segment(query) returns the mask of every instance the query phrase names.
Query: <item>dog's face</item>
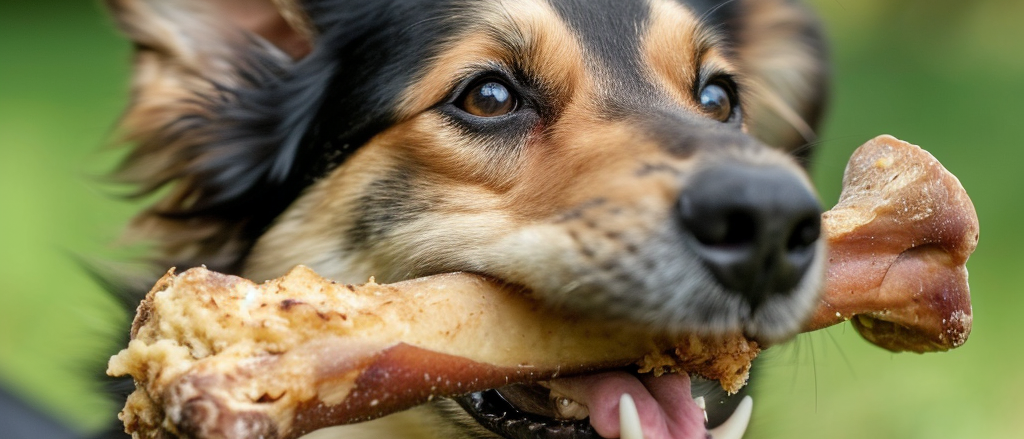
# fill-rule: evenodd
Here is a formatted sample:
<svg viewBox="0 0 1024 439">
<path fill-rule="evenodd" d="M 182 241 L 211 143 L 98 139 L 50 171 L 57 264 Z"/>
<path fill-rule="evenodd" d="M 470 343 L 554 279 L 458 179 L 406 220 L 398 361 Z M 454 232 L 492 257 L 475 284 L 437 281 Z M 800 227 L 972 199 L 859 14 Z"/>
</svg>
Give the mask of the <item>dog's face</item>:
<svg viewBox="0 0 1024 439">
<path fill-rule="evenodd" d="M 545 302 L 573 311 L 631 320 L 657 328 L 717 333 L 740 330 L 773 341 L 792 334 L 811 304 L 818 287 L 820 253 L 815 251 L 819 210 L 801 168 L 790 158 L 743 133 L 743 74 L 720 37 L 679 2 L 538 2 L 463 2 L 457 7 L 433 4 L 388 43 L 403 46 L 405 53 L 374 60 L 365 80 L 371 83 L 395 82 L 383 72 L 409 69 L 390 96 L 394 122 L 374 135 L 346 161 L 308 189 L 258 241 L 246 265 L 246 274 L 260 279 L 279 276 L 296 264 L 308 264 L 326 276 L 357 283 L 372 275 L 389 282 L 441 272 L 472 271 L 525 286 Z M 438 26 L 446 31 L 417 31 L 416 26 Z"/>
<path fill-rule="evenodd" d="M 802 167 L 789 153 L 816 122 L 824 80 L 817 30 L 802 10 L 786 1 L 589 0 L 306 2 L 314 32 L 300 32 L 273 13 L 233 13 L 230 1 L 222 8 L 182 0 L 178 9 L 155 2 L 121 0 L 112 2 L 128 32 L 141 42 L 136 106 L 127 121 L 140 144 L 125 170 L 153 188 L 172 182 L 172 193 L 135 228 L 163 240 L 166 256 L 179 266 L 203 263 L 258 279 L 278 276 L 300 263 L 328 277 L 347 282 L 392 281 L 451 271 L 475 272 L 526 287 L 538 300 L 557 309 L 646 326 L 657 332 L 742 333 L 770 344 L 792 336 L 814 304 L 822 275 L 823 252 L 818 238 L 820 209 Z M 235 18 L 239 32 L 204 25 L 211 15 Z M 191 18 L 184 38 L 145 28 L 185 26 L 179 13 Z M 511 432 L 478 428 L 464 418 L 454 423 L 481 436 Z"/>
</svg>

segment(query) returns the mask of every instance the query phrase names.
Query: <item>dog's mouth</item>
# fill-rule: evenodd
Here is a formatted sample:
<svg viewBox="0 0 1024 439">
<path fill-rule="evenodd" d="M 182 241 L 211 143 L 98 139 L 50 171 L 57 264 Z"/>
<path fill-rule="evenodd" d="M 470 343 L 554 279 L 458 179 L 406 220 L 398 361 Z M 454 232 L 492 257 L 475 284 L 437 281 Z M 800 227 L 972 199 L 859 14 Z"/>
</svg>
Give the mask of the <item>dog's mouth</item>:
<svg viewBox="0 0 1024 439">
<path fill-rule="evenodd" d="M 480 426 L 502 438 L 513 439 L 742 439 L 752 414 L 752 398 L 739 395 L 728 395 L 720 382 L 682 373 L 666 373 L 656 377 L 654 373 L 636 373 L 634 369 L 593 370 L 585 374 L 534 382 L 519 383 L 475 392 L 451 398 Z M 517 285 L 494 275 L 468 270 L 463 270 L 509 285 Z"/>
<path fill-rule="evenodd" d="M 740 439 L 744 433 L 751 414 L 751 402 L 747 397 L 737 406 L 719 401 L 709 405 L 703 393 L 710 387 L 691 382 L 691 377 L 684 374 L 668 374 L 657 377 L 649 374 L 638 375 L 624 371 L 606 371 L 582 376 L 528 384 L 518 384 L 468 394 L 455 399 L 480 425 L 503 438 L 514 439 L 587 439 L 610 438 L 637 439 Z M 715 428 L 708 430 L 708 419 L 721 420 Z"/>
</svg>

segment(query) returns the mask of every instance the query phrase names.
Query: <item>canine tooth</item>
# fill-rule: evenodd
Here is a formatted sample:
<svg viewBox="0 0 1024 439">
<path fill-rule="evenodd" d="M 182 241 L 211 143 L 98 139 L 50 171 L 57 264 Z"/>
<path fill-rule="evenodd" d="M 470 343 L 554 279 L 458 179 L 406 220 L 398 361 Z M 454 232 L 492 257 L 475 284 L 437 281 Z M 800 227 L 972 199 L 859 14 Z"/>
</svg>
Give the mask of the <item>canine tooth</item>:
<svg viewBox="0 0 1024 439">
<path fill-rule="evenodd" d="M 706 408 L 706 401 L 703 396 L 699 396 L 693 399 L 697 406 L 702 410 L 705 422 L 706 425 L 708 421 L 708 416 Z"/>
<path fill-rule="evenodd" d="M 638 411 L 632 397 L 628 394 L 623 394 L 620 398 L 620 439 L 644 439 Z"/>
<path fill-rule="evenodd" d="M 751 417 L 753 404 L 751 396 L 745 396 L 741 401 L 734 412 L 724 423 L 717 427 L 708 431 L 710 439 L 742 439 Z"/>
</svg>

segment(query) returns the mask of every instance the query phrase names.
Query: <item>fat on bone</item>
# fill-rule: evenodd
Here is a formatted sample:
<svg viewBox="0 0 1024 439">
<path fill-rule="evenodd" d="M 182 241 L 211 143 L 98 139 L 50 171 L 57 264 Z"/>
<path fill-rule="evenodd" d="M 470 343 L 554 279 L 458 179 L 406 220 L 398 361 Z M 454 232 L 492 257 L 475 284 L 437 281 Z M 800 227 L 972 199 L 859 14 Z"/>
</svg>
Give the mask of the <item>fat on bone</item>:
<svg viewBox="0 0 1024 439">
<path fill-rule="evenodd" d="M 906 351 L 919 352 L 942 351 L 961 346 L 967 339 L 973 322 L 966 262 L 977 246 L 979 235 L 979 223 L 973 204 L 958 179 L 941 165 L 931 154 L 917 146 L 883 135 L 868 142 L 855 151 L 846 168 L 840 200 L 834 208 L 823 214 L 822 225 L 829 249 L 825 290 L 816 312 L 803 330 L 811 331 L 849 320 L 860 334 L 872 343 L 895 352 Z"/>
</svg>

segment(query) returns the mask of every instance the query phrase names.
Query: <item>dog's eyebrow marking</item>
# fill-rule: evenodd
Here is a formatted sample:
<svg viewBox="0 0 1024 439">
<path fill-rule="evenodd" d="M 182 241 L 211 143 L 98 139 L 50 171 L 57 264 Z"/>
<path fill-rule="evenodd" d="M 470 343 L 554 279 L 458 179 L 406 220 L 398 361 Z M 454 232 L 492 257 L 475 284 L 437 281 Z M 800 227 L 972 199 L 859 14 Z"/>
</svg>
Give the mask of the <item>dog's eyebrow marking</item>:
<svg viewBox="0 0 1024 439">
<path fill-rule="evenodd" d="M 642 53 L 652 80 L 670 95 L 674 102 L 692 110 L 699 111 L 694 95 L 695 89 L 699 84 L 701 71 L 728 72 L 733 70 L 724 54 L 722 39 L 718 32 L 696 16 L 694 12 L 676 1 L 664 0 L 654 0 L 652 4 L 650 24 L 643 37 Z"/>
<path fill-rule="evenodd" d="M 428 63 L 428 67 L 407 89 L 400 101 L 397 112 L 402 116 L 411 116 L 434 106 L 450 93 L 452 86 L 463 78 L 480 70 L 481 66 L 499 63 L 511 70 L 521 71 L 542 85 L 547 98 L 553 101 L 564 100 L 585 78 L 585 63 L 582 49 L 576 37 L 548 3 L 537 0 L 505 0 L 501 1 L 467 2 L 464 7 L 453 12 L 462 23 L 472 23 L 449 37 L 442 47 Z"/>
</svg>

